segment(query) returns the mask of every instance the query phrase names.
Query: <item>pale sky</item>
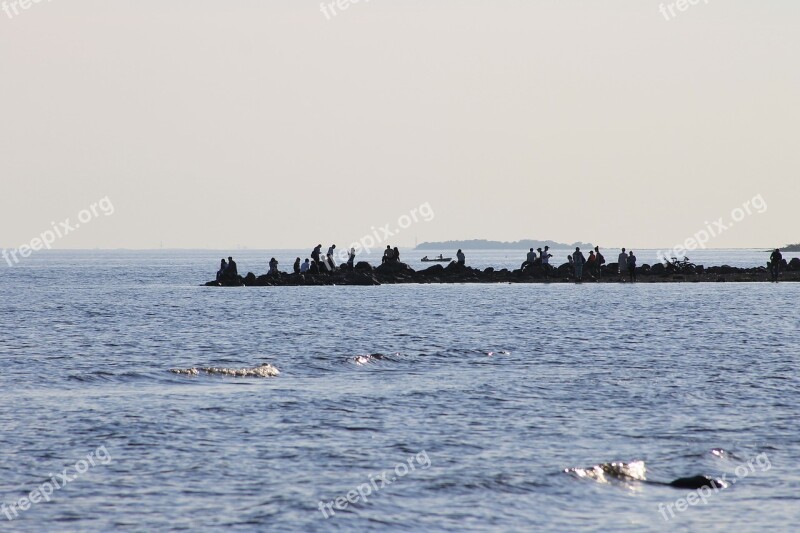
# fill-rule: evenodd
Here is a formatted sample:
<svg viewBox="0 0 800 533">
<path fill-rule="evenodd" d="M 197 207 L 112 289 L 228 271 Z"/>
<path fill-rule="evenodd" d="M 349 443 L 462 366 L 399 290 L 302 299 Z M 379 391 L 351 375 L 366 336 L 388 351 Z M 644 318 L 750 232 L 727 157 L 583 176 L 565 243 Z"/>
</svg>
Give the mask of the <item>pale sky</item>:
<svg viewBox="0 0 800 533">
<path fill-rule="evenodd" d="M 765 247 L 799 241 L 800 155 L 800 1 L 789 0 L 703 0 L 667 21 L 656 0 L 362 0 L 328 19 L 314 0 L 54 0 L 33 4 L 15 14 L 6 0 L 11 16 L 0 10 L 0 191 L 0 247 L 17 247 L 107 196 L 115 209 L 54 242 L 57 248 L 158 248 L 309 248 L 318 243 L 347 244 L 427 203 L 436 216 L 413 224 L 392 241 L 401 247 L 424 241 L 479 238 L 509 240 L 529 238 L 653 248 L 673 246 L 760 194 L 768 209 L 751 214 L 709 243 L 713 247 Z"/>
</svg>

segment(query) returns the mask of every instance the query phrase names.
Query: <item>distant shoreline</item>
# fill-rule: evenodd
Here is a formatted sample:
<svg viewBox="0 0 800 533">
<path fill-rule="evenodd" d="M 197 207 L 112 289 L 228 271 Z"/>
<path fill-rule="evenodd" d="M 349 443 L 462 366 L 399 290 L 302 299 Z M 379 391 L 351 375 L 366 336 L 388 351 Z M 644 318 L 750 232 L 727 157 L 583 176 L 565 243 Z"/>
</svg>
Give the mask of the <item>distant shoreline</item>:
<svg viewBox="0 0 800 533">
<path fill-rule="evenodd" d="M 433 242 L 424 242 L 416 246 L 413 250 L 426 251 L 430 250 L 453 249 L 478 250 L 519 250 L 543 248 L 546 246 L 553 249 L 573 249 L 577 247 L 588 250 L 595 246 L 589 243 L 577 242 L 570 244 L 557 242 L 550 240 L 537 240 L 529 239 L 514 241 L 497 241 L 481 239 L 474 239 L 472 240 L 460 240 Z"/>
</svg>

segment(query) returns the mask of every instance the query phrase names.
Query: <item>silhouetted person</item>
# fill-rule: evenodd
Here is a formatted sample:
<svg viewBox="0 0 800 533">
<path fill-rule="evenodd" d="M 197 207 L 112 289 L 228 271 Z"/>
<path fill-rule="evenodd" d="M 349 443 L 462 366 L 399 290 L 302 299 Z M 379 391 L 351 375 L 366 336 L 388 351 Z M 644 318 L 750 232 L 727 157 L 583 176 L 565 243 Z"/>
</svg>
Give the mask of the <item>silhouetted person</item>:
<svg viewBox="0 0 800 533">
<path fill-rule="evenodd" d="M 315 263 L 319 263 L 320 262 L 320 258 L 322 245 L 318 244 L 313 250 L 311 253 L 311 258 Z"/>
<path fill-rule="evenodd" d="M 348 254 L 348 259 L 347 263 L 348 267 L 352 270 L 354 267 L 354 261 L 356 256 L 355 249 L 351 248 Z"/>
<path fill-rule="evenodd" d="M 328 271 L 330 272 L 334 272 L 337 268 L 334 260 L 334 255 L 330 255 L 326 257 L 325 265 Z"/>
<path fill-rule="evenodd" d="M 226 271 L 226 277 L 230 278 L 234 278 L 238 277 L 238 268 L 236 263 L 232 257 L 228 257 L 228 267 Z"/>
<path fill-rule="evenodd" d="M 462 266 L 465 265 L 465 256 L 461 249 L 459 249 L 456 255 L 457 259 L 457 263 Z"/>
<path fill-rule="evenodd" d="M 586 269 L 590 277 L 592 278 L 596 267 L 596 257 L 594 251 L 590 250 L 586 265 Z"/>
<path fill-rule="evenodd" d="M 630 251 L 627 260 L 627 265 L 629 273 L 630 281 L 634 282 L 637 281 L 636 262 L 636 257 L 633 251 Z"/>
<path fill-rule="evenodd" d="M 393 249 L 392 259 L 396 262 L 400 262 L 400 254 L 398 246 Z"/>
<path fill-rule="evenodd" d="M 576 251 L 572 254 L 572 258 L 575 272 L 575 276 L 577 281 L 582 281 L 583 268 L 585 263 L 586 263 L 586 259 L 581 251 L 579 247 L 576 247 Z"/>
<path fill-rule="evenodd" d="M 621 281 L 624 280 L 624 276 L 627 271 L 627 260 L 628 256 L 625 248 L 622 248 L 620 253 L 618 257 L 618 272 Z"/>
<path fill-rule="evenodd" d="M 778 280 L 783 259 L 782 255 L 779 249 L 775 249 L 772 253 L 770 257 L 770 270 L 773 282 L 778 282 Z"/>
<path fill-rule="evenodd" d="M 527 266 L 533 266 L 534 263 L 536 259 L 536 253 L 533 248 L 530 248 L 528 254 L 527 252 L 526 260 Z"/>
<path fill-rule="evenodd" d="M 305 273 L 309 271 L 311 266 L 310 260 L 307 257 L 300 267 L 300 273 Z"/>
<path fill-rule="evenodd" d="M 606 262 L 604 256 L 600 253 L 599 246 L 596 246 L 594 250 L 595 250 L 596 261 L 595 265 L 595 271 L 598 278 L 602 277 L 602 267 Z"/>
<path fill-rule="evenodd" d="M 552 256 L 549 252 L 549 246 L 545 246 L 543 251 L 541 255 L 541 261 L 543 269 L 544 269 L 545 277 L 549 279 L 549 274 L 550 266 L 549 261 Z"/>
<path fill-rule="evenodd" d="M 269 274 L 272 275 L 277 275 L 278 273 L 278 262 L 273 256 L 269 262 Z"/>
<path fill-rule="evenodd" d="M 298 256 L 295 261 L 293 267 L 293 271 L 295 274 L 299 274 L 301 270 L 301 260 Z"/>
<path fill-rule="evenodd" d="M 219 281 L 225 277 L 228 266 L 228 265 L 224 257 L 221 261 L 220 268 L 217 273 L 216 276 L 216 280 Z"/>
<path fill-rule="evenodd" d="M 383 254 L 382 263 L 385 263 L 391 261 L 393 253 L 392 249 L 388 244 Z"/>
</svg>

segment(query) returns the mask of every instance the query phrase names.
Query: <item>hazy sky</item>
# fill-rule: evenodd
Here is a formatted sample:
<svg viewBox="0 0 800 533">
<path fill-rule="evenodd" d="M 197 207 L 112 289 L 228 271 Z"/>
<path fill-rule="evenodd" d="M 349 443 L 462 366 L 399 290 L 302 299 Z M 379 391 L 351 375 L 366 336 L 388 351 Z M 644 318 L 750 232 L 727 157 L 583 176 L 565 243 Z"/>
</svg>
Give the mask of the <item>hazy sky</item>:
<svg viewBox="0 0 800 533">
<path fill-rule="evenodd" d="M 413 224 L 391 242 L 404 247 L 418 241 L 475 238 L 510 240 L 533 238 L 641 247 L 675 246 L 720 217 L 730 222 L 731 211 L 760 194 L 767 211 L 749 215 L 708 244 L 715 247 L 770 246 L 800 241 L 800 105 L 800 3 L 796 0 L 710 0 L 664 16 L 658 0 L 362 0 L 328 19 L 314 0 L 52 0 L 0 15 L 0 191 L 0 246 L 15 248 L 107 196 L 115 214 L 100 216 L 54 243 L 59 248 L 154 248 L 159 246 L 205 248 L 307 248 L 319 242 L 347 244 L 427 203 L 436 216 Z"/>
</svg>

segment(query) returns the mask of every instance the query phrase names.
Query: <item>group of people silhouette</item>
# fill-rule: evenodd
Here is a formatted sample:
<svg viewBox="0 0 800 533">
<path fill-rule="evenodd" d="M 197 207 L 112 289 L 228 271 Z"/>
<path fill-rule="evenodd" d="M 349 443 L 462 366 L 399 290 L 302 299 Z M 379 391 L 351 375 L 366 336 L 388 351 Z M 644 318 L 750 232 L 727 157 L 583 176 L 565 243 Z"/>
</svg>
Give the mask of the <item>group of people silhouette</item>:
<svg viewBox="0 0 800 533">
<path fill-rule="evenodd" d="M 573 266 L 576 281 L 583 281 L 584 270 L 592 280 L 601 278 L 603 272 L 602 267 L 606 262 L 598 246 L 589 251 L 589 258 L 585 258 L 579 247 L 576 248 L 575 252 L 568 257 L 569 264 Z M 630 282 L 638 282 L 637 269 L 637 259 L 632 250 L 627 252 L 623 247 L 618 256 L 617 273 L 622 282 L 627 272 Z"/>
<path fill-rule="evenodd" d="M 585 275 L 592 279 L 599 279 L 603 273 L 602 267 L 606 261 L 598 246 L 589 251 L 588 259 L 578 246 L 567 258 L 568 263 L 572 269 L 576 281 L 583 281 Z M 543 248 L 530 248 L 525 261 L 522 266 L 523 271 L 532 267 L 541 267 L 546 278 L 549 278 L 552 270 L 550 260 L 553 256 L 548 245 Z M 617 272 L 622 280 L 627 273 L 631 282 L 637 281 L 636 264 L 637 258 L 632 251 L 627 252 L 623 247 L 618 257 L 618 267 Z"/>
<path fill-rule="evenodd" d="M 217 273 L 216 276 L 217 281 L 223 281 L 229 279 L 234 279 L 238 277 L 238 268 L 236 263 L 233 258 L 229 256 L 227 261 L 223 258 L 220 264 L 220 268 Z"/>
<path fill-rule="evenodd" d="M 353 269 L 356 255 L 354 247 L 348 251 L 347 262 L 339 267 L 335 264 L 334 256 L 336 245 L 332 244 L 323 258 L 322 253 L 322 245 L 318 244 L 312 251 L 309 258 L 302 262 L 300 257 L 296 258 L 293 267 L 294 274 L 309 273 L 314 274 L 335 272 L 338 268 Z M 581 282 L 586 275 L 593 280 L 601 278 L 603 274 L 602 268 L 606 261 L 598 246 L 589 251 L 588 259 L 578 246 L 567 258 L 576 281 Z M 537 267 L 543 269 L 545 277 L 549 278 L 552 272 L 550 261 L 553 256 L 548 245 L 543 248 L 530 248 L 522 267 L 523 271 Z M 622 248 L 617 260 L 617 273 L 621 281 L 625 279 L 626 273 L 630 282 L 638 282 L 637 269 L 637 259 L 633 251 Z M 217 281 L 224 281 L 238 278 L 237 263 L 229 256 L 227 261 L 223 258 L 216 276 Z M 783 261 L 783 257 L 779 249 L 775 249 L 770 256 L 768 266 L 772 281 L 778 281 Z M 400 263 L 399 248 L 387 245 L 382 257 L 382 263 Z M 279 275 L 278 262 L 273 256 L 269 262 L 268 275 Z M 465 265 L 466 259 L 463 251 L 459 249 L 456 255 L 458 265 Z"/>
</svg>

